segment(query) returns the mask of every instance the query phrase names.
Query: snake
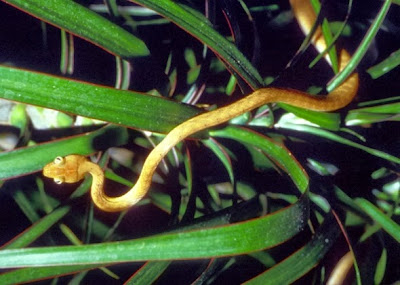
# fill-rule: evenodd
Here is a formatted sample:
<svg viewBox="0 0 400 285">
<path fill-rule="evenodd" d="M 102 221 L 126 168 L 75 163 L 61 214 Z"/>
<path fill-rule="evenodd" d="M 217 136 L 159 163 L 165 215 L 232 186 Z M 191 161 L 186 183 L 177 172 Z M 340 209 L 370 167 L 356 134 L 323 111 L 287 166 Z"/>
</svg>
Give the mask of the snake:
<svg viewBox="0 0 400 285">
<path fill-rule="evenodd" d="M 74 154 L 63 157 L 58 156 L 43 168 L 43 173 L 45 177 L 53 178 L 56 183 L 74 183 L 83 179 L 88 172 L 93 178 L 91 188 L 91 197 L 95 205 L 102 210 L 108 212 L 117 212 L 125 210 L 139 202 L 148 192 L 152 182 L 152 178 L 159 164 L 173 147 L 186 138 L 200 131 L 225 123 L 231 119 L 269 103 L 283 103 L 309 110 L 325 112 L 338 110 L 349 104 L 353 99 L 358 91 L 359 79 L 357 73 L 353 73 L 340 85 L 325 96 L 315 96 L 295 89 L 268 87 L 258 89 L 246 96 L 230 104 L 211 111 L 202 113 L 187 120 L 173 128 L 155 148 L 148 155 L 135 185 L 123 195 L 112 198 L 104 193 L 104 173 L 100 166 L 83 156 Z M 307 34 L 311 29 L 316 18 L 316 14 L 308 0 L 290 0 L 293 12 L 303 32 Z M 320 27 L 318 27 L 311 40 L 315 47 L 321 52 L 327 47 Z M 339 70 L 343 70 L 348 63 L 351 57 L 349 53 L 344 49 L 339 52 Z"/>
</svg>

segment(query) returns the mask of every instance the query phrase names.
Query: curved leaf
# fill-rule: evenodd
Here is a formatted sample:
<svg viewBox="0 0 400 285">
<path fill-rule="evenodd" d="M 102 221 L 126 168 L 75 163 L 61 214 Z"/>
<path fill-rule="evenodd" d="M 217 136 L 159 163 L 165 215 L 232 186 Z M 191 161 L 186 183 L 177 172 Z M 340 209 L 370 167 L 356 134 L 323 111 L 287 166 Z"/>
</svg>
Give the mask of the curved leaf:
<svg viewBox="0 0 400 285">
<path fill-rule="evenodd" d="M 110 122 L 121 125 L 125 125 L 129 127 L 158 132 L 168 132 L 178 124 L 191 117 L 199 113 L 199 110 L 191 106 L 182 104 L 160 97 L 152 96 L 141 93 L 115 89 L 57 77 L 29 71 L 8 67 L 0 66 L 0 98 L 44 107 Z"/>
<path fill-rule="evenodd" d="M 244 55 L 238 50 L 236 46 L 211 27 L 208 20 L 202 15 L 196 11 L 170 0 L 165 0 L 161 1 L 157 0 L 129 0 L 130 2 L 134 2 L 147 7 L 155 11 L 164 17 L 169 19 L 212 49 L 215 53 L 231 67 L 254 89 L 261 88 L 264 84 L 262 79 L 258 72 Z"/>
<path fill-rule="evenodd" d="M 300 108 L 281 103 L 278 105 L 287 111 L 292 113 L 299 117 L 309 121 L 329 130 L 336 131 L 340 129 L 340 113 L 335 113 L 319 112 Z"/>
<path fill-rule="evenodd" d="M 325 130 L 310 126 L 299 124 L 293 124 L 287 120 L 280 120 L 279 125 L 274 125 L 277 127 L 303 132 L 315 135 L 329 139 L 333 141 L 353 147 L 357 148 L 377 157 L 379 157 L 395 163 L 400 164 L 400 158 L 396 157 L 384 152 L 365 146 L 342 137 L 334 133 Z"/>
<path fill-rule="evenodd" d="M 125 283 L 123 283 L 127 285 L 140 284 L 153 284 L 157 279 L 168 267 L 171 263 L 171 261 L 155 261 L 151 262 L 148 262 L 143 266 Z"/>
<path fill-rule="evenodd" d="M 356 203 L 363 209 L 368 216 L 376 222 L 388 233 L 395 239 L 399 242 L 400 242 L 400 225 L 396 223 L 370 202 L 367 200 L 362 198 L 358 198 L 357 200 L 356 198 Z"/>
<path fill-rule="evenodd" d="M 74 265 L 70 266 L 59 266 L 36 268 L 27 268 L 19 269 L 0 274 L 0 281 L 2 285 L 17 284 L 35 281 L 43 280 L 43 278 L 56 277 L 91 269 L 98 268 L 100 265 Z"/>
<path fill-rule="evenodd" d="M 64 29 L 97 45 L 107 50 L 113 54 L 117 55 L 126 59 L 139 56 L 145 56 L 149 54 L 149 51 L 144 43 L 139 39 L 117 25 L 102 17 L 96 13 L 70 0 L 7 0 L 6 2 L 42 20 L 58 27 Z"/>
<path fill-rule="evenodd" d="M 48 247 L 4 250 L 0 250 L 0 268 L 6 268 L 30 266 L 49 266 L 81 264 L 94 264 L 152 260 L 183 259 L 192 259 L 207 258 L 231 255 L 238 255 L 260 250 L 277 245 L 289 239 L 301 231 L 307 223 L 309 215 L 308 198 L 306 194 L 296 203 L 286 208 L 269 215 L 243 222 L 222 226 L 175 233 L 170 233 L 133 240 L 86 245 L 74 246 Z M 211 248 L 209 243 L 214 244 Z"/>
<path fill-rule="evenodd" d="M 218 158 L 224 166 L 230 178 L 230 181 L 233 186 L 235 182 L 234 172 L 232 166 L 232 164 L 229 156 L 224 148 L 216 141 L 211 138 L 209 140 L 205 140 L 203 141 L 204 145 L 208 147 Z"/>
<path fill-rule="evenodd" d="M 309 181 L 308 182 L 308 177 L 304 170 L 290 152 L 289 150 L 282 145 L 277 143 L 262 135 L 247 129 L 229 126 L 221 130 L 213 130 L 208 132 L 212 136 L 234 139 L 234 140 L 259 148 L 267 154 L 274 161 L 287 172 L 300 191 L 303 192 L 307 189 Z"/>
<path fill-rule="evenodd" d="M 69 212 L 70 208 L 69 206 L 65 206 L 57 209 L 37 222 L 20 235 L 4 246 L 3 249 L 21 248 L 30 244 L 34 241 L 61 219 Z"/>
<path fill-rule="evenodd" d="M 327 91 L 330 92 L 336 88 L 353 72 L 364 56 L 368 50 L 375 37 L 381 26 L 390 7 L 392 0 L 385 0 L 385 1 L 376 17 L 374 21 L 371 25 L 367 33 L 351 59 L 344 69 L 340 72 L 328 83 L 327 87 Z"/>
<path fill-rule="evenodd" d="M 266 285 L 269 284 L 273 285 L 276 284 L 290 284 L 304 275 L 310 270 L 317 265 L 334 243 L 340 232 L 339 227 L 335 224 L 335 220 L 331 218 L 332 219 L 326 219 L 323 224 L 319 227 L 312 240 L 306 245 L 284 260 L 265 272 L 245 283 L 253 285 L 258 284 Z"/>
<path fill-rule="evenodd" d="M 3 152 L 0 153 L 0 179 L 4 179 L 30 173 L 41 170 L 43 166 L 51 161 L 57 156 L 64 156 L 73 153 L 87 155 L 99 150 L 114 146 L 123 144 L 127 142 L 128 138 L 127 130 L 121 127 L 112 126 L 108 126 L 99 130 L 66 139 L 59 140 L 52 142 L 14 150 L 15 151 Z M 113 141 L 109 141 L 111 137 Z"/>
<path fill-rule="evenodd" d="M 400 49 L 399 49 L 394 52 L 387 58 L 381 62 L 372 67 L 370 67 L 367 71 L 373 79 L 376 79 L 384 75 L 389 72 L 393 69 L 400 65 Z"/>
</svg>

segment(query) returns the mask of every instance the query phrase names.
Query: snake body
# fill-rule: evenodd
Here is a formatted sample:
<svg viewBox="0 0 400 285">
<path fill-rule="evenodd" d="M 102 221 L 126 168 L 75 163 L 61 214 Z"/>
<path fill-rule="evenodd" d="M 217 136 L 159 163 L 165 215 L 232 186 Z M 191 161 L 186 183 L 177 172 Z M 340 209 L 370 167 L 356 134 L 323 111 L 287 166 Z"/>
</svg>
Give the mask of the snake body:
<svg viewBox="0 0 400 285">
<path fill-rule="evenodd" d="M 332 111 L 342 108 L 352 101 L 358 90 L 358 75 L 355 73 L 350 76 L 337 88 L 325 96 L 313 96 L 307 93 L 296 90 L 283 88 L 260 88 L 249 95 L 229 105 L 199 115 L 189 119 L 176 127 L 166 135 L 164 139 L 152 150 L 145 161 L 142 171 L 135 185 L 124 195 L 117 197 L 109 197 L 104 192 L 104 175 L 102 170 L 98 165 L 79 155 L 69 155 L 63 158 L 59 157 L 44 167 L 43 174 L 47 177 L 53 178 L 58 183 L 64 182 L 71 183 L 81 180 L 87 172 L 94 176 L 91 188 L 91 196 L 95 204 L 104 211 L 113 212 L 125 210 L 140 201 L 146 194 L 150 187 L 153 175 L 158 165 L 170 150 L 181 141 L 197 132 L 226 122 L 233 118 L 266 104 L 274 102 L 279 102 L 314 111 Z M 308 0 L 290 0 L 295 15 L 303 30 L 306 34 L 311 28 L 316 16 Z M 327 48 L 319 27 L 312 40 L 317 49 L 321 51 Z M 350 55 L 343 49 L 339 56 L 340 71 L 349 63 Z"/>
</svg>

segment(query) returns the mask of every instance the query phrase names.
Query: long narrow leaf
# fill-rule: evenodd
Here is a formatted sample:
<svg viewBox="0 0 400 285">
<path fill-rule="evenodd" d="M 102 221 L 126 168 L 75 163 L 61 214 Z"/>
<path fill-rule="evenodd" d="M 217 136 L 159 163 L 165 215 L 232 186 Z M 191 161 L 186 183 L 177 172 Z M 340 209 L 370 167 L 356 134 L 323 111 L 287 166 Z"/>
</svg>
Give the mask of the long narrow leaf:
<svg viewBox="0 0 400 285">
<path fill-rule="evenodd" d="M 301 231 L 307 223 L 308 217 L 308 199 L 306 194 L 295 204 L 269 215 L 247 221 L 220 227 L 202 229 L 183 232 L 165 234 L 133 240 L 88 245 L 33 248 L 4 250 L 0 251 L 0 268 L 6 268 L 30 266 L 37 266 L 111 263 L 150 260 L 185 259 L 194 259 L 243 254 L 275 246 L 289 239 Z M 209 243 L 214 244 L 211 248 Z"/>
<path fill-rule="evenodd" d="M 394 52 L 387 58 L 381 62 L 372 67 L 370 67 L 367 71 L 373 79 L 376 79 L 384 75 L 389 72 L 393 69 L 400 65 L 400 49 L 398 49 L 398 50 Z"/>
<path fill-rule="evenodd" d="M 300 191 L 303 192 L 308 188 L 308 177 L 304 170 L 290 152 L 290 151 L 283 146 L 269 139 L 268 138 L 250 130 L 242 128 L 238 128 L 231 126 L 229 126 L 221 130 L 209 131 L 210 135 L 218 137 L 228 138 L 259 148 L 263 151 L 287 172 Z"/>
<path fill-rule="evenodd" d="M 5 249 L 9 249 L 20 248 L 24 247 L 28 245 L 34 241 L 53 226 L 56 223 L 61 219 L 69 212 L 70 208 L 69 206 L 65 206 L 55 210 L 51 213 L 43 218 L 39 221 L 33 225 L 31 227 L 9 243 L 2 248 Z"/>
<path fill-rule="evenodd" d="M 279 124 L 275 127 L 279 127 L 307 133 L 315 135 L 326 138 L 333 141 L 353 147 L 357 148 L 375 156 L 382 158 L 395 163 L 400 164 L 400 158 L 394 156 L 389 154 L 360 144 L 344 138 L 331 132 L 325 130 L 310 126 L 298 124 L 292 124 L 286 120 L 287 121 L 281 120 Z"/>
<path fill-rule="evenodd" d="M 340 85 L 355 69 L 364 56 L 368 49 L 370 45 L 373 41 L 382 24 L 389 9 L 392 1 L 390 0 L 385 0 L 383 5 L 375 19 L 364 38 L 362 42 L 354 54 L 352 58 L 345 68 L 339 73 L 328 83 L 327 87 L 327 91 L 330 92 Z"/>
<path fill-rule="evenodd" d="M 100 265 L 73 265 L 71 266 L 57 266 L 37 268 L 27 268 L 19 269 L 4 273 L 0 275 L 0 283 L 3 285 L 13 284 L 17 284 L 29 282 L 42 280 L 45 278 L 61 276 L 86 270 L 88 270 L 100 267 Z"/>
<path fill-rule="evenodd" d="M 149 52 L 145 44 L 139 39 L 117 25 L 102 17 L 96 13 L 70 0 L 2 0 L 44 21 L 66 30 L 80 37 L 84 38 L 116 55 L 127 59 L 138 56 L 147 56 Z"/>
<path fill-rule="evenodd" d="M 182 5 L 170 0 L 165 0 L 161 1 L 157 0 L 128 0 L 147 7 L 155 11 L 164 17 L 169 19 L 205 44 L 210 48 L 242 77 L 254 89 L 262 87 L 264 85 L 261 77 L 258 72 L 243 54 L 235 46 L 219 33 L 213 29 L 206 18 L 188 7 Z"/>
<path fill-rule="evenodd" d="M 120 90 L 61 78 L 9 67 L 0 66 L 0 98 L 58 110 L 83 116 L 97 119 L 121 125 L 157 132 L 168 132 L 178 124 L 200 112 L 195 108 L 159 97 L 151 96 L 142 93 Z"/>
<path fill-rule="evenodd" d="M 338 227 L 332 218 L 325 221 L 318 230 L 310 242 L 283 261 L 273 267 L 264 273 L 245 283 L 245 284 L 250 285 L 260 284 L 264 285 L 271 284 L 271 285 L 278 284 L 290 284 L 301 277 L 318 264 L 318 263 L 325 255 L 334 243 L 340 232 Z"/>
<path fill-rule="evenodd" d="M 388 233 L 395 239 L 399 242 L 400 242 L 400 225 L 396 223 L 370 202 L 368 200 L 361 198 L 360 198 L 356 200 L 356 202 L 365 212 L 368 216 L 369 216 L 381 226 Z"/>
<path fill-rule="evenodd" d="M 138 271 L 125 283 L 126 285 L 143 284 L 153 284 L 162 273 L 167 269 L 171 262 L 172 261 L 165 260 L 167 261 L 158 261 L 148 262 Z"/>
<path fill-rule="evenodd" d="M 114 146 L 123 144 L 127 142 L 128 136 L 125 128 L 113 126 L 108 126 L 96 131 L 73 137 L 52 142 L 14 150 L 14 151 L 0 153 L 0 179 L 10 178 L 34 172 L 42 169 L 44 165 L 50 162 L 57 156 L 64 156 L 73 153 L 77 154 L 88 155 L 96 151 L 105 149 Z M 109 141 L 111 137 L 113 141 Z"/>
</svg>

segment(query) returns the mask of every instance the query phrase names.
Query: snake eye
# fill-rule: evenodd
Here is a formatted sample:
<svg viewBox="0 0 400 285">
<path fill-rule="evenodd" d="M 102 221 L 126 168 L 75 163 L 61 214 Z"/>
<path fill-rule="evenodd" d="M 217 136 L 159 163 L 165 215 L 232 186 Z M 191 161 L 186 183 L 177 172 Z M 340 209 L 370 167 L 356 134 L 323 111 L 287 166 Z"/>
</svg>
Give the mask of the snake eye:
<svg viewBox="0 0 400 285">
<path fill-rule="evenodd" d="M 62 184 L 64 181 L 64 179 L 60 178 L 55 178 L 53 179 L 56 184 Z"/>
<path fill-rule="evenodd" d="M 54 162 L 56 165 L 60 165 L 64 164 L 65 160 L 63 157 L 59 156 L 57 156 L 54 160 Z"/>
</svg>

